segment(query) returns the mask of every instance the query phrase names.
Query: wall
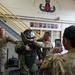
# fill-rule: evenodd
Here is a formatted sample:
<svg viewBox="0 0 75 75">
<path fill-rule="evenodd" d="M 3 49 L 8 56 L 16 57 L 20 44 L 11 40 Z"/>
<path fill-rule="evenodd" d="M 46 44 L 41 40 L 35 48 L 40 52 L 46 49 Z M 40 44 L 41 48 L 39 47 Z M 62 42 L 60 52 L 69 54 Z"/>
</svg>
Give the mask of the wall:
<svg viewBox="0 0 75 75">
<path fill-rule="evenodd" d="M 12 58 L 12 56 L 17 57 L 18 57 L 17 53 L 15 51 L 15 44 L 14 44 L 10 42 L 9 41 L 6 45 L 5 50 L 5 63 L 7 60 L 7 48 L 8 50 L 8 58 Z M 8 32 L 6 30 L 6 36 L 10 36 L 13 40 L 18 41 L 18 39 L 17 39 Z"/>
<path fill-rule="evenodd" d="M 13 1 L 9 0 L 0 0 L 1 4 L 2 3 L 14 13 L 17 15 L 26 16 L 35 17 L 46 18 L 50 19 L 54 19 L 58 17 L 60 17 L 60 20 L 73 21 L 75 21 L 75 16 L 74 18 L 75 14 L 75 1 L 73 0 L 49 0 L 51 1 L 50 4 L 52 8 L 53 6 L 54 5 L 56 9 L 54 13 L 47 12 L 43 12 L 39 9 L 39 5 L 42 4 L 43 4 L 44 7 L 45 5 L 45 0 L 11 0 Z"/>
<path fill-rule="evenodd" d="M 61 26 L 59 30 L 60 31 L 62 31 L 62 35 L 65 28 L 66 27 L 70 26 L 71 25 L 75 24 L 75 16 L 74 18 L 75 14 L 75 0 L 50 0 L 51 2 L 50 4 L 52 8 L 53 6 L 54 5 L 56 9 L 55 12 L 51 13 L 52 12 L 43 12 L 39 9 L 39 5 L 42 4 L 43 4 L 44 7 L 45 5 L 45 0 L 0 0 L 1 3 L 3 4 L 11 11 L 16 15 L 21 16 L 21 17 L 25 23 L 29 26 L 30 24 L 30 22 L 34 22 L 49 23 L 56 23 L 60 25 Z M 14 46 L 12 47 L 11 46 L 8 48 L 12 49 L 10 48 L 14 48 Z M 43 29 L 46 30 L 52 30 L 49 28 L 50 29 L 46 28 L 48 29 Z M 39 28 L 33 28 L 36 29 L 41 29 Z M 59 16 L 59 20 L 57 20 L 58 18 Z M 10 55 L 12 53 L 11 51 Z"/>
</svg>

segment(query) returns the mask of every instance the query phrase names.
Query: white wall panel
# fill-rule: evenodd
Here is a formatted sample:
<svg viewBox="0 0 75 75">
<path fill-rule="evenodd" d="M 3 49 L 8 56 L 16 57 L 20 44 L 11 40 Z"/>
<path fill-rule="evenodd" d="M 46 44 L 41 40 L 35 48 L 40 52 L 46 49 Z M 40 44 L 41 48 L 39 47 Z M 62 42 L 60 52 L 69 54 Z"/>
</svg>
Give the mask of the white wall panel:
<svg viewBox="0 0 75 75">
<path fill-rule="evenodd" d="M 56 11 L 53 13 L 47 12 L 43 12 L 39 9 L 39 5 L 42 4 L 43 4 L 44 7 L 45 5 L 45 0 L 0 0 L 1 4 L 2 3 L 15 14 L 18 15 L 27 16 L 38 17 L 45 18 L 54 19 L 58 17 L 60 17 L 60 20 L 66 20 L 71 21 L 75 21 L 75 16 L 74 18 L 75 14 L 75 1 L 73 0 L 50 0 L 51 2 L 50 4 L 52 8 L 54 4 L 55 8 L 56 6 Z"/>
</svg>

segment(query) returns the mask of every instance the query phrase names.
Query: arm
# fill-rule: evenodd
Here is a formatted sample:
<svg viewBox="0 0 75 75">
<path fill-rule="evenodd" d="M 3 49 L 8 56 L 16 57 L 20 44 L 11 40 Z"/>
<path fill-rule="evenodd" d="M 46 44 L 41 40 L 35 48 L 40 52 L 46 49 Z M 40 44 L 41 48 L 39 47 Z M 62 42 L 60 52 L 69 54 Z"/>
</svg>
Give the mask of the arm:
<svg viewBox="0 0 75 75">
<path fill-rule="evenodd" d="M 53 75 L 73 75 L 68 66 L 65 60 L 61 58 L 58 56 L 54 56 L 52 57 L 46 57 L 44 61 L 43 62 L 38 75 L 43 75 L 44 73 L 48 74 L 46 73 Z"/>
<path fill-rule="evenodd" d="M 19 53 L 23 53 L 28 50 L 32 50 L 31 49 L 28 44 L 23 44 L 25 43 L 22 42 L 18 43 L 15 47 L 15 49 L 16 53 L 21 54 Z"/>
<path fill-rule="evenodd" d="M 60 56 L 54 56 L 53 59 L 53 65 L 56 65 L 54 66 L 53 67 L 53 73 L 52 71 L 53 75 L 56 75 L 54 73 L 58 74 L 59 75 L 73 75 L 72 72 L 71 72 L 67 62 L 65 61 L 67 60 L 63 60 L 65 59 L 58 57 Z"/>
<path fill-rule="evenodd" d="M 15 52 L 18 54 L 20 54 L 24 52 L 25 52 L 25 47 L 21 41 L 20 43 L 16 44 L 15 48 Z"/>
<path fill-rule="evenodd" d="M 16 44 L 21 41 L 17 41 L 13 40 L 10 36 L 7 37 L 5 37 L 7 42 L 10 42 Z"/>
</svg>

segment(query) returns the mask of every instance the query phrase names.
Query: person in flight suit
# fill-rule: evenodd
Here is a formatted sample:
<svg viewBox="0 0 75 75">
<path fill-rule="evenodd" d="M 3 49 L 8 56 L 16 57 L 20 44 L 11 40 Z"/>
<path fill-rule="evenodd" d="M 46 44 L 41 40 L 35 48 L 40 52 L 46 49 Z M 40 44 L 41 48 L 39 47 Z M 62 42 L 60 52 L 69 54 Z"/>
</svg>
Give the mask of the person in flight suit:
<svg viewBox="0 0 75 75">
<path fill-rule="evenodd" d="M 13 39 L 8 36 L 5 35 L 6 32 L 4 28 L 0 27 L 0 75 L 3 75 L 4 73 L 4 62 L 5 54 L 5 50 L 6 44 L 9 42 L 13 42 L 11 43 L 17 44 L 18 42 L 13 40 Z"/>
<path fill-rule="evenodd" d="M 20 42 L 20 43 L 16 45 L 15 50 L 19 57 L 20 61 L 20 75 L 37 75 L 38 70 L 37 59 L 37 54 L 39 58 L 39 63 L 42 63 L 42 56 L 40 48 L 40 45 L 39 45 L 35 43 L 36 39 L 35 35 L 33 30 L 29 29 L 28 29 L 26 30 L 25 31 L 21 33 L 22 42 Z"/>
<path fill-rule="evenodd" d="M 75 75 L 75 27 L 73 24 L 72 26 L 68 26 L 70 27 L 65 28 L 63 35 L 63 45 L 66 50 L 68 50 L 68 52 L 64 54 L 60 55 L 56 55 L 52 57 L 47 56 L 49 57 L 47 57 L 42 65 L 41 69 L 38 75 Z"/>
</svg>

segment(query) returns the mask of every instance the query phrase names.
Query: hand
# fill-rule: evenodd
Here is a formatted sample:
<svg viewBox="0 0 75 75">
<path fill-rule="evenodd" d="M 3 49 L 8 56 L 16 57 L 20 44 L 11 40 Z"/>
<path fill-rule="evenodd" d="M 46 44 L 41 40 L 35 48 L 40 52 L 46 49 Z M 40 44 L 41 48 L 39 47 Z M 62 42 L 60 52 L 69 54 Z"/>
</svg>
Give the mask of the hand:
<svg viewBox="0 0 75 75">
<path fill-rule="evenodd" d="M 51 51 L 52 53 L 56 53 L 57 49 L 58 50 L 60 49 L 58 47 L 54 47 Z"/>
<path fill-rule="evenodd" d="M 43 64 L 41 63 L 43 62 L 41 58 L 37 63 L 38 64 Z"/>
<path fill-rule="evenodd" d="M 34 40 L 34 42 L 38 40 L 39 39 L 35 37 L 33 40 Z"/>
<path fill-rule="evenodd" d="M 56 53 L 61 53 L 63 51 L 62 47 L 59 47 L 59 50 L 56 51 Z"/>
<path fill-rule="evenodd" d="M 36 38 L 31 39 L 27 39 L 30 41 L 34 41 L 34 42 L 38 40 L 38 38 L 34 37 Z"/>
<path fill-rule="evenodd" d="M 31 50 L 29 46 L 28 45 L 28 44 L 25 46 L 26 50 Z"/>
<path fill-rule="evenodd" d="M 40 65 L 42 63 L 42 59 L 40 59 L 39 61 Z"/>
<path fill-rule="evenodd" d="M 28 41 L 33 41 L 33 39 L 28 39 Z"/>
</svg>

